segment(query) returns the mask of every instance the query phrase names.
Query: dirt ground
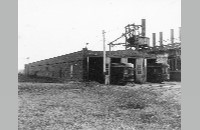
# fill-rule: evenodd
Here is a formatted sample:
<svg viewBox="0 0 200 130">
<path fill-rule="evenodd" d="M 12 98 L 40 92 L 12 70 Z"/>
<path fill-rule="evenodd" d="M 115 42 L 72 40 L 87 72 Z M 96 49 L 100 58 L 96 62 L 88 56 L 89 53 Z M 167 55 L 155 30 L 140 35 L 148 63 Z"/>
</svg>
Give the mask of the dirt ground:
<svg viewBox="0 0 200 130">
<path fill-rule="evenodd" d="M 181 87 L 180 83 L 172 82 L 167 82 L 163 84 L 145 84 L 141 85 L 137 84 L 129 84 L 125 86 L 109 85 L 104 85 L 96 83 L 91 83 L 72 82 L 63 84 L 53 83 L 18 83 L 18 129 L 21 130 L 181 130 Z"/>
</svg>

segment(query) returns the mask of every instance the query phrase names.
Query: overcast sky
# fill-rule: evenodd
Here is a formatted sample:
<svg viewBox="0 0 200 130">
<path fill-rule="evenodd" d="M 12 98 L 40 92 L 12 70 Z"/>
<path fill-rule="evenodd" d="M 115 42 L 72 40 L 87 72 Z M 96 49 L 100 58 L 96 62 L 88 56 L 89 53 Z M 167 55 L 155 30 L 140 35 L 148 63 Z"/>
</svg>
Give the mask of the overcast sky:
<svg viewBox="0 0 200 130">
<path fill-rule="evenodd" d="M 141 22 L 141 19 L 146 19 L 146 32 L 147 37 L 151 38 L 153 33 L 157 33 L 157 41 L 159 40 L 158 33 L 162 31 L 165 39 L 169 39 L 170 28 L 175 30 L 175 38 L 178 38 L 178 28 L 181 27 L 181 0 L 18 0 L 18 68 L 23 69 L 25 63 L 36 61 L 61 55 L 73 52 L 78 51 L 85 47 L 85 43 L 89 43 L 88 48 L 92 50 L 102 50 L 102 30 L 106 30 L 106 42 L 109 43 L 124 33 L 124 26 L 134 23 L 140 26 Z M 124 42 L 124 39 L 120 40 Z M 29 57 L 29 59 L 25 58 Z"/>
</svg>

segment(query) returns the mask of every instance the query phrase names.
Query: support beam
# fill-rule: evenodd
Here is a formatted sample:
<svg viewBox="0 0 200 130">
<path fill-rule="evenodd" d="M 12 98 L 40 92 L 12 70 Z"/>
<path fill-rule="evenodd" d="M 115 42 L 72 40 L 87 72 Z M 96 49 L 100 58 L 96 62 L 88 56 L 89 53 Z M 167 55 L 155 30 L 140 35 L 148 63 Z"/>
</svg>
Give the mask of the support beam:
<svg viewBox="0 0 200 130">
<path fill-rule="evenodd" d="M 136 71 L 135 75 L 136 73 L 135 77 L 136 75 L 136 80 L 134 80 L 138 83 L 145 83 L 146 81 L 146 75 L 147 77 L 146 72 L 146 60 L 143 58 L 137 58 L 135 64 L 136 62 Z"/>
</svg>

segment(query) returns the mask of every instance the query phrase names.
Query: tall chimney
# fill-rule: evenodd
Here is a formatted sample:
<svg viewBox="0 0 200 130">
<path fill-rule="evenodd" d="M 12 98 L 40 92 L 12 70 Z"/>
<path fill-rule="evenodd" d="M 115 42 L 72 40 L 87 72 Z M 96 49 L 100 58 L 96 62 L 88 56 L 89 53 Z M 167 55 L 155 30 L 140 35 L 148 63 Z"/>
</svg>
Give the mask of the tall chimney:
<svg viewBox="0 0 200 130">
<path fill-rule="evenodd" d="M 142 19 L 142 36 L 145 37 L 146 35 L 146 19 Z"/>
<path fill-rule="evenodd" d="M 171 36 L 170 38 L 171 40 L 172 45 L 174 42 L 174 29 L 171 29 L 171 34 L 170 32 Z"/>
<path fill-rule="evenodd" d="M 156 45 L 156 33 L 152 33 L 152 42 L 154 48 Z"/>
<path fill-rule="evenodd" d="M 163 46 L 163 32 L 161 32 L 159 33 L 160 37 L 160 46 Z"/>
</svg>

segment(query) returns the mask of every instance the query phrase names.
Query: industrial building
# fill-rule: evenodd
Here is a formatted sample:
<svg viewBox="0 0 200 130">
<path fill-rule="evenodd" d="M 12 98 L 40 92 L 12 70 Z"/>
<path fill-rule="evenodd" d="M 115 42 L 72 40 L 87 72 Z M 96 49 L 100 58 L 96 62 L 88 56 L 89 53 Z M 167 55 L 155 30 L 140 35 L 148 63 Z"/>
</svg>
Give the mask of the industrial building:
<svg viewBox="0 0 200 130">
<path fill-rule="evenodd" d="M 138 83 L 153 82 L 161 82 L 169 79 L 173 81 L 181 81 L 181 43 L 174 43 L 173 29 L 171 32 L 171 44 L 163 45 L 163 39 L 162 32 L 160 32 L 160 46 L 156 46 L 156 40 L 155 33 L 153 33 L 153 44 L 152 48 L 149 44 L 149 38 L 145 36 L 146 34 L 146 24 L 145 19 L 142 19 L 142 25 L 128 24 L 125 28 L 125 32 L 120 37 L 109 43 L 109 51 L 105 51 L 105 39 L 104 35 L 105 33 L 103 30 L 103 37 L 104 47 L 103 51 L 94 51 L 84 48 L 80 51 L 44 60 L 31 63 L 25 65 L 25 75 L 33 75 L 43 77 L 47 77 L 58 78 L 62 81 L 69 81 L 73 80 L 80 81 L 96 81 L 101 83 L 110 84 L 119 84 L 120 82 L 129 81 Z M 125 46 L 125 50 L 112 51 L 111 47 L 117 45 L 121 45 Z M 116 43 L 116 41 L 125 36 L 125 43 Z"/>
<path fill-rule="evenodd" d="M 46 77 L 58 78 L 62 80 L 63 81 L 69 81 L 73 80 L 80 81 L 96 81 L 102 83 L 104 83 L 103 63 L 103 51 L 93 51 L 86 49 L 88 48 L 84 48 L 80 51 L 76 52 L 44 60 L 31 63 L 25 65 L 25 74 L 28 75 L 33 75 L 37 76 Z M 107 52 L 107 65 L 114 63 L 131 63 L 133 64 L 134 74 L 134 81 L 136 82 L 143 83 L 147 81 L 147 82 L 151 82 L 151 73 L 147 73 L 148 66 L 150 66 L 156 62 L 156 55 L 152 54 L 149 54 L 142 52 L 137 51 L 130 49 L 126 50 L 123 50 Z M 112 79 L 117 75 L 110 74 L 110 80 L 112 84 Z"/>
</svg>

